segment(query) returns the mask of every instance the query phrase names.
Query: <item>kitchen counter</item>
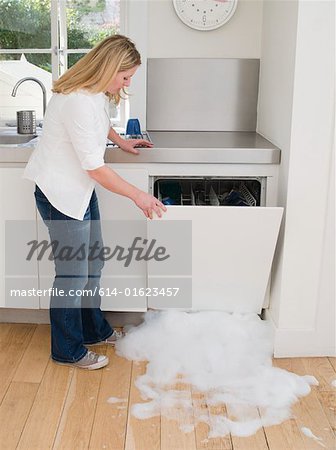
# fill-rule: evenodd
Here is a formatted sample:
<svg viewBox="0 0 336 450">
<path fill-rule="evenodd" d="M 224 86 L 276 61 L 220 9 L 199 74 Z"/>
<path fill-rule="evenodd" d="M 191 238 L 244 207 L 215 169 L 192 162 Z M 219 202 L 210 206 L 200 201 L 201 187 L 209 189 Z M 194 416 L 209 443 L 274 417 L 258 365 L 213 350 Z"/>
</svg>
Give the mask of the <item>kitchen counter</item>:
<svg viewBox="0 0 336 450">
<path fill-rule="evenodd" d="M 141 149 L 140 154 L 136 156 L 126 153 L 119 149 L 114 149 L 113 152 L 106 152 L 106 158 L 107 162 L 129 163 L 130 162 L 134 163 L 135 159 L 140 163 L 220 163 L 231 164 L 236 163 L 259 164 L 280 164 L 280 149 L 275 146 L 257 133 L 251 132 L 181 132 L 149 131 L 149 134 L 154 144 L 154 149 Z"/>
<path fill-rule="evenodd" d="M 107 147 L 105 155 L 105 162 L 110 163 L 171 163 L 234 164 L 279 164 L 281 150 L 257 133 L 253 132 L 153 132 L 149 132 L 154 148 L 141 148 L 138 156 L 123 151 L 119 148 Z M 0 163 L 26 163 L 35 147 L 36 141 L 34 144 L 4 145 L 0 146 Z"/>
</svg>

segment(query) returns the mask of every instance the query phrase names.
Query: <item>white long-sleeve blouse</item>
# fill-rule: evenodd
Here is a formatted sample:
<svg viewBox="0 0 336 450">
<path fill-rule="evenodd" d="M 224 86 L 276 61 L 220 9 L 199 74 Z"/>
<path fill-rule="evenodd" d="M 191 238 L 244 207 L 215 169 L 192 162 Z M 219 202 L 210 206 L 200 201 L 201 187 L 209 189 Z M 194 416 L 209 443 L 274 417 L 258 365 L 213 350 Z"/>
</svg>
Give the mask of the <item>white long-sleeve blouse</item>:
<svg viewBox="0 0 336 450">
<path fill-rule="evenodd" d="M 65 214 L 75 219 L 82 220 L 89 203 L 95 184 L 86 171 L 96 169 L 104 165 L 104 156 L 110 124 L 108 112 L 108 100 L 104 93 L 93 94 L 82 90 L 68 94 L 54 94 L 49 102 L 44 120 L 43 133 L 26 167 L 23 177 L 34 181 L 39 187 L 54 207 Z"/>
</svg>

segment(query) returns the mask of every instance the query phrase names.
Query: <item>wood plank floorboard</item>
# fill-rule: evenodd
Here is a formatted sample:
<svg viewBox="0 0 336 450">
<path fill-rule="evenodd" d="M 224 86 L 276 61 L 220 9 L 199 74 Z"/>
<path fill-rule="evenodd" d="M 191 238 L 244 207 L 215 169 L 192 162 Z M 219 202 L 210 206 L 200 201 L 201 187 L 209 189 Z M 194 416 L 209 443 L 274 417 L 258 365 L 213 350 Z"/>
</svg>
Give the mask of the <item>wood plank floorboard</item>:
<svg viewBox="0 0 336 450">
<path fill-rule="evenodd" d="M 319 380 L 319 385 L 312 387 L 328 420 L 330 426 L 335 434 L 336 428 L 336 387 L 332 386 L 332 381 L 336 379 L 336 375 L 333 367 L 328 358 L 306 358 L 302 360 L 304 366 L 309 374 L 311 373 Z"/>
<path fill-rule="evenodd" d="M 110 360 L 109 367 L 103 370 L 99 393 L 89 447 L 91 449 L 123 450 L 125 445 L 129 398 L 131 384 L 132 362 L 117 356 L 113 348 L 109 346 L 106 353 Z"/>
<path fill-rule="evenodd" d="M 12 382 L 9 387 L 0 408 L 0 446 L 1 450 L 11 450 L 16 448 L 20 439 L 21 434 L 29 414 L 37 392 L 39 387 L 39 383 Z"/>
<path fill-rule="evenodd" d="M 22 358 L 35 330 L 36 326 L 29 324 L 0 324 L 0 352 L 1 356 L 0 361 L 0 405 L 14 376 L 16 370 Z"/>
<path fill-rule="evenodd" d="M 14 324 L 0 324 L 0 349 L 2 357 L 0 364 L 0 450 L 46 450 L 50 449 L 89 450 L 107 449 L 112 450 L 312 450 L 319 449 L 336 450 L 335 425 L 336 402 L 335 398 L 336 390 L 331 383 L 336 377 L 335 357 L 311 358 L 290 358 L 274 359 L 274 365 L 301 375 L 314 375 L 319 382 L 319 386 L 313 386 L 310 394 L 294 405 L 291 418 L 279 425 L 261 429 L 255 435 L 247 437 L 228 436 L 208 439 L 209 425 L 197 420 L 200 415 L 211 416 L 225 414 L 234 420 L 234 413 L 230 408 L 209 406 L 202 393 L 195 391 L 187 385 L 178 384 L 173 388 L 183 391 L 192 404 L 191 412 L 186 413 L 181 410 L 179 420 L 172 420 L 159 416 L 141 420 L 132 416 L 132 405 L 148 401 L 142 399 L 136 385 L 137 378 L 146 372 L 146 362 L 132 362 L 117 356 L 112 347 L 100 346 L 92 350 L 109 355 L 110 365 L 101 370 L 89 372 L 55 364 L 50 358 L 50 331 L 48 325 Z M 304 426 L 322 440 L 318 441 L 304 435 Z M 182 432 L 180 424 L 191 426 L 188 433 Z M 250 414 L 259 414 L 257 409 Z"/>
<path fill-rule="evenodd" d="M 327 418 L 330 426 L 334 433 L 336 433 L 336 392 L 326 391 L 321 391 L 316 393 L 316 395 Z M 335 448 L 336 450 L 336 445 Z"/>
<path fill-rule="evenodd" d="M 40 383 L 49 361 L 50 357 L 50 325 L 38 325 L 35 330 L 23 356 L 16 370 L 13 381 L 36 383 Z"/>
<path fill-rule="evenodd" d="M 232 437 L 229 434 L 223 437 L 216 437 L 210 438 L 208 443 L 213 446 L 214 449 L 225 450 L 229 450 L 233 449 Z M 228 416 L 229 414 L 225 405 L 221 406 L 210 406 L 208 403 L 207 406 L 209 415 L 210 427 L 216 426 L 215 420 L 216 416 L 222 416 L 220 415 Z"/>
<path fill-rule="evenodd" d="M 301 432 L 295 419 L 291 419 L 286 421 L 279 425 L 275 426 L 265 427 L 264 429 L 269 449 L 272 450 L 306 450 L 306 446 L 305 446 Z"/>
<path fill-rule="evenodd" d="M 62 412 L 53 447 L 54 450 L 64 450 L 72 448 L 80 450 L 88 448 L 89 444 L 95 411 L 102 374 L 102 370 L 75 370 L 71 380 L 71 382 Z"/>
<path fill-rule="evenodd" d="M 133 362 L 132 367 L 132 371 L 131 384 L 129 398 L 129 404 L 125 450 L 161 450 L 161 444 L 160 440 L 161 430 L 161 420 L 160 416 L 144 420 L 136 419 L 131 413 L 132 406 L 137 403 L 143 403 L 139 392 L 135 385 L 135 380 L 146 372 L 146 362 Z"/>
<path fill-rule="evenodd" d="M 210 420 L 210 413 L 215 411 L 208 406 L 206 396 L 202 393 L 196 391 L 192 389 L 193 411 L 194 409 L 195 432 L 196 444 L 197 450 L 232 450 L 232 442 L 229 434 L 225 437 L 217 438 L 208 438 L 210 428 L 207 422 L 211 423 Z"/>
<path fill-rule="evenodd" d="M 328 357 L 327 360 L 328 358 L 329 362 L 332 366 L 336 374 L 336 357 Z"/>
<path fill-rule="evenodd" d="M 164 416 L 161 417 L 161 450 L 196 450 L 196 444 L 194 424 L 194 417 L 192 413 L 192 396 L 190 386 L 182 383 L 179 383 L 171 388 L 178 393 L 180 392 L 186 402 L 190 404 L 190 410 L 188 407 L 184 408 L 174 408 L 174 415 L 176 418 L 171 419 Z"/>
<path fill-rule="evenodd" d="M 315 389 L 319 391 L 332 391 L 332 381 L 336 379 L 335 371 L 327 358 L 319 357 L 320 358 L 314 357 L 315 358 L 310 358 L 302 358 L 303 365 L 305 369 L 306 373 L 311 374 L 316 377 L 319 382 L 319 384 Z"/>
<path fill-rule="evenodd" d="M 335 435 L 332 427 L 322 405 L 319 396 L 319 390 L 320 386 L 312 386 L 312 390 L 310 394 L 302 398 L 293 406 L 293 415 L 302 437 L 306 449 L 313 450 L 321 448 L 322 444 L 329 449 L 336 449 L 336 444 Z M 283 358 L 274 361 L 275 365 L 284 369 L 289 370 L 301 375 L 307 374 L 315 376 L 323 388 L 328 384 L 325 382 L 328 371 L 320 368 L 325 367 L 327 363 L 326 358 L 322 358 L 318 363 L 309 360 L 317 358 Z M 306 436 L 302 430 L 308 428 L 313 434 L 322 440 L 318 442 L 310 437 Z M 305 368 L 309 366 L 309 371 Z"/>
<path fill-rule="evenodd" d="M 21 450 L 44 450 L 52 448 L 62 414 L 63 408 L 75 369 L 69 367 L 56 364 L 50 360 L 41 382 L 21 437 L 17 448 Z"/>
<path fill-rule="evenodd" d="M 231 436 L 232 444 L 234 450 L 268 450 L 268 445 L 265 433 L 263 428 L 259 429 L 254 435 L 246 437 Z M 256 418 L 260 418 L 260 414 L 257 408 L 250 408 L 249 412 L 246 407 L 245 409 L 245 413 L 249 413 L 249 418 L 253 419 Z M 231 410 L 227 407 L 228 418 L 233 419 L 234 421 L 235 417 Z"/>
</svg>

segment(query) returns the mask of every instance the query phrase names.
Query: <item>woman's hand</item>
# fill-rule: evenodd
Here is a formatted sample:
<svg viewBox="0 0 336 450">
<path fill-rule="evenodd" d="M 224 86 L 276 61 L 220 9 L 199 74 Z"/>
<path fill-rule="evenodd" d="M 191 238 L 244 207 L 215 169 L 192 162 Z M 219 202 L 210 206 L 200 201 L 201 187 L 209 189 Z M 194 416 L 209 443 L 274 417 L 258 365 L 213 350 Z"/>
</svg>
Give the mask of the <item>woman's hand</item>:
<svg viewBox="0 0 336 450">
<path fill-rule="evenodd" d="M 155 197 L 143 191 L 140 191 L 139 193 L 134 199 L 135 204 L 142 210 L 147 218 L 152 219 L 153 217 L 153 211 L 156 213 L 158 217 L 162 217 L 162 211 L 166 212 L 167 208 Z"/>
<path fill-rule="evenodd" d="M 132 153 L 135 154 L 139 154 L 139 149 L 138 151 L 136 147 L 141 147 L 152 148 L 153 146 L 154 145 L 150 142 L 146 140 L 142 139 L 129 139 L 127 140 L 123 140 L 123 142 L 119 144 L 119 147 L 126 152 Z"/>
<path fill-rule="evenodd" d="M 153 217 L 153 210 L 160 218 L 162 215 L 162 211 L 166 211 L 167 209 L 157 198 L 141 190 L 125 180 L 107 165 L 104 165 L 96 169 L 87 171 L 88 175 L 95 181 L 110 191 L 120 195 L 122 195 L 132 200 L 143 212 L 146 217 L 152 219 Z"/>
</svg>

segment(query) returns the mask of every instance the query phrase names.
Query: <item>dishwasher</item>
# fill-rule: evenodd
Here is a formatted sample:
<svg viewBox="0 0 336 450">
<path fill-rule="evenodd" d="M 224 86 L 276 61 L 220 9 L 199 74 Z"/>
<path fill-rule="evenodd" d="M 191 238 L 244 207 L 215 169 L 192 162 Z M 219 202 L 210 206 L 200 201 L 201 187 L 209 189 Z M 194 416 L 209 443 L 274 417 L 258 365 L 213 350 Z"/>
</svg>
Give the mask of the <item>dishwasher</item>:
<svg viewBox="0 0 336 450">
<path fill-rule="evenodd" d="M 267 177 L 176 176 L 150 176 L 149 191 L 167 206 L 167 211 L 159 221 L 189 221 L 191 225 L 192 255 L 192 274 L 186 273 L 184 277 L 179 273 L 164 280 L 151 271 L 151 265 L 148 266 L 148 287 L 157 285 L 158 277 L 164 287 L 171 283 L 181 283 L 181 292 L 186 291 L 186 300 L 183 304 L 158 297 L 148 297 L 148 307 L 154 309 L 179 308 L 185 310 L 221 310 L 238 313 L 261 313 L 263 308 L 268 307 L 269 295 L 269 278 L 283 211 L 282 208 L 266 206 L 266 197 Z M 151 232 L 151 224 L 148 223 L 148 238 L 157 238 L 157 234 Z"/>
<path fill-rule="evenodd" d="M 161 177 L 152 177 L 150 189 L 152 194 L 166 205 L 221 206 L 265 206 L 265 194 L 266 182 L 265 178 L 259 177 L 249 179 L 236 177 L 182 177 Z"/>
</svg>

